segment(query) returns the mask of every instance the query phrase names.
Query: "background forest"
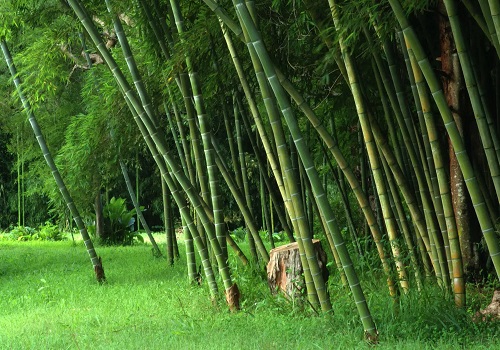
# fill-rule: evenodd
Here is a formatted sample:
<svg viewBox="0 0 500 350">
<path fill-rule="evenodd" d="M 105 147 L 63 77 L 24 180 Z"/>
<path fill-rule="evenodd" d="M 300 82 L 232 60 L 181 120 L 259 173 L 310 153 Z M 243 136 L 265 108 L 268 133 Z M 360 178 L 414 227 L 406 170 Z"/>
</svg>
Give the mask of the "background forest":
<svg viewBox="0 0 500 350">
<path fill-rule="evenodd" d="M 167 0 L 106 1 L 52 0 L 4 0 L 0 2 L 0 37 L 4 59 L 0 64 L 0 229 L 17 239 L 51 231 L 81 232 L 99 283 L 105 280 L 103 264 L 93 245 L 128 245 L 144 240 L 141 232 L 166 232 L 166 252 L 154 245 L 156 255 L 165 254 L 171 266 L 179 256 L 179 243 L 185 245 L 188 281 L 207 284 L 211 298 L 215 300 L 223 290 L 230 310 L 240 308 L 237 271 L 230 261 L 255 266 L 267 264 L 271 247 L 297 241 L 303 270 L 307 302 L 316 310 L 329 313 L 335 305 L 312 241 L 319 238 L 328 256 L 330 278 L 349 289 L 367 339 L 375 343 L 378 333 L 363 287 L 364 279 L 374 278 L 396 304 L 400 297 L 431 285 L 460 308 L 467 306 L 467 286 L 498 289 L 500 274 L 499 214 L 500 182 L 500 5 L 497 0 L 379 1 L 357 0 L 190 1 Z"/>
</svg>

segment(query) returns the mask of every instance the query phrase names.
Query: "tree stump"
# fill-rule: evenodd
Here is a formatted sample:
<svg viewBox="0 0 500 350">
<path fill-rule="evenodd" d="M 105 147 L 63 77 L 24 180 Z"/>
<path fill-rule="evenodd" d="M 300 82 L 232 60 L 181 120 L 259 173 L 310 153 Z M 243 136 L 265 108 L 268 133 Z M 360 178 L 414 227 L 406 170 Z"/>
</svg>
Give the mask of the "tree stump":
<svg viewBox="0 0 500 350">
<path fill-rule="evenodd" d="M 288 298 L 300 296 L 301 291 L 304 286 L 303 268 L 300 259 L 298 244 L 295 242 L 270 250 L 270 259 L 267 268 L 268 284 L 272 294 L 276 294 L 278 291 L 282 291 Z M 325 251 L 323 249 L 319 240 L 313 239 L 313 243 L 316 254 L 325 282 L 327 281 L 329 274 L 326 266 L 327 258 Z"/>
<path fill-rule="evenodd" d="M 484 309 L 479 311 L 475 314 L 474 319 L 476 321 L 484 321 L 493 320 L 500 321 L 500 290 L 495 290 L 493 295 L 492 302 Z"/>
</svg>

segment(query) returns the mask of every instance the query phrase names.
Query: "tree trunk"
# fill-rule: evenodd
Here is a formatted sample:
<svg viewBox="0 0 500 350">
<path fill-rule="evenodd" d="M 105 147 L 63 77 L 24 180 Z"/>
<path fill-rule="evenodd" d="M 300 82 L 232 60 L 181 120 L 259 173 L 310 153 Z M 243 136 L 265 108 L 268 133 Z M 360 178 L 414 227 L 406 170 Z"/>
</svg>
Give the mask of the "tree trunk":
<svg viewBox="0 0 500 350">
<path fill-rule="evenodd" d="M 303 278 L 303 268 L 300 260 L 298 243 L 294 242 L 271 250 L 270 255 L 270 260 L 267 266 L 268 284 L 272 293 L 275 294 L 281 290 L 288 298 L 299 297 L 305 285 Z M 323 249 L 319 240 L 313 238 L 313 244 L 321 271 L 326 283 L 329 273 L 326 266 L 327 258 L 325 251 Z"/>
<path fill-rule="evenodd" d="M 443 90 L 446 100 L 452 111 L 455 122 L 460 133 L 463 138 L 463 125 L 459 98 L 461 86 L 462 85 L 460 67 L 453 39 L 450 25 L 443 2 L 439 1 L 439 13 L 444 15 L 439 15 L 440 42 L 441 50 L 441 63 Z M 448 138 L 450 165 L 450 183 L 453 207 L 455 215 L 464 267 L 465 272 L 470 270 L 470 264 L 473 264 L 473 247 L 470 228 L 470 213 L 465 182 L 452 145 Z"/>
</svg>

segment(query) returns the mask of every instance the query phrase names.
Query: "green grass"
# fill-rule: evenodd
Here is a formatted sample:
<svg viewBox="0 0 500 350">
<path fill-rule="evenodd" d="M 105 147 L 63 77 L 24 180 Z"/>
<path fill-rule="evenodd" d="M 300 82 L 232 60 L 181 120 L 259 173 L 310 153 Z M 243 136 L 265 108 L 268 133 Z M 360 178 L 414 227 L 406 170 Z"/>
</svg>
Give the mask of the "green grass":
<svg viewBox="0 0 500 350">
<path fill-rule="evenodd" d="M 71 242 L 18 242 L 0 241 L 0 349 L 339 349 L 370 348 L 363 340 L 363 332 L 351 298 L 338 284 L 335 277 L 330 287 L 335 313 L 332 317 L 318 316 L 307 306 L 295 305 L 280 297 L 271 297 L 261 273 L 253 275 L 251 269 L 234 264 L 233 271 L 242 292 L 242 312 L 229 314 L 222 298 L 216 305 L 212 305 L 206 285 L 190 286 L 186 281 L 185 261 L 182 257 L 175 267 L 168 267 L 165 260 L 152 257 L 150 245 L 127 247 L 97 247 L 98 254 L 102 256 L 108 282 L 101 286 L 95 282 L 92 267 L 83 245 L 73 246 Z M 497 323 L 477 324 L 470 321 L 470 312 L 457 310 L 434 288 L 429 288 L 418 294 L 413 292 L 401 299 L 398 313 L 387 295 L 383 281 L 363 279 L 365 291 L 380 333 L 380 348 L 393 349 L 445 349 L 470 348 L 483 349 L 500 348 L 500 331 Z M 481 302 L 485 307 L 492 293 L 486 293 Z"/>
</svg>

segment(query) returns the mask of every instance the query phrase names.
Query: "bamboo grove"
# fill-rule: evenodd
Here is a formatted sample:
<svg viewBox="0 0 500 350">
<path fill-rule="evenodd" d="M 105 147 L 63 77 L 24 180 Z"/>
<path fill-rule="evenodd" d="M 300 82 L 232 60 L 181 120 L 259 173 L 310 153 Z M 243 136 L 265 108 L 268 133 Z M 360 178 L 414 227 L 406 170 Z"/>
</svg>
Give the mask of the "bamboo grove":
<svg viewBox="0 0 500 350">
<path fill-rule="evenodd" d="M 159 175 L 150 185 L 160 189 L 165 217 L 168 263 L 173 264 L 178 253 L 173 221 L 177 216 L 185 236 L 187 269 L 190 282 L 200 282 L 198 264 L 215 302 L 222 286 L 230 310 L 238 310 L 240 293 L 231 270 L 231 255 L 244 265 L 267 264 L 276 226 L 283 231 L 289 242 L 298 242 L 308 301 L 316 309 L 330 314 L 334 307 L 311 240 L 319 237 L 334 262 L 335 277 L 350 291 L 367 338 L 376 340 L 376 315 L 371 315 L 357 264 L 363 256 L 372 255 L 395 305 L 399 295 L 434 282 L 461 307 L 466 306 L 466 283 L 476 280 L 483 270 L 500 279 L 499 209 L 500 187 L 500 83 L 499 3 L 484 0 L 393 1 L 288 1 L 205 0 L 201 2 L 172 0 L 102 1 L 48 1 L 44 4 L 11 0 L 0 5 L 2 50 L 19 95 L 17 109 L 24 109 L 63 198 L 84 237 L 98 279 L 105 279 L 101 264 L 74 203 L 87 207 L 112 181 L 105 175 L 121 169 L 136 210 L 148 200 L 135 195 L 126 164 L 138 167 L 140 157 L 149 158 L 149 174 Z M 56 126 L 84 136 L 94 149 L 88 164 L 77 165 L 76 152 L 83 150 L 72 137 L 54 136 Z M 246 256 L 225 225 L 230 211 L 237 213 L 247 232 L 249 251 Z M 13 153 L 20 152 L 18 131 L 23 119 L 4 121 Z M 71 91 L 80 111 L 67 107 L 61 113 L 61 96 Z M 54 208 L 62 208 L 62 199 L 51 200 Z M 142 226 L 151 234 L 145 219 L 141 216 Z M 41 128 L 36 121 L 37 112 L 42 115 Z M 44 185 L 55 198 L 54 188 Z M 64 186 L 65 175 L 72 185 Z M 77 192 L 74 202 L 69 192 Z"/>
</svg>

